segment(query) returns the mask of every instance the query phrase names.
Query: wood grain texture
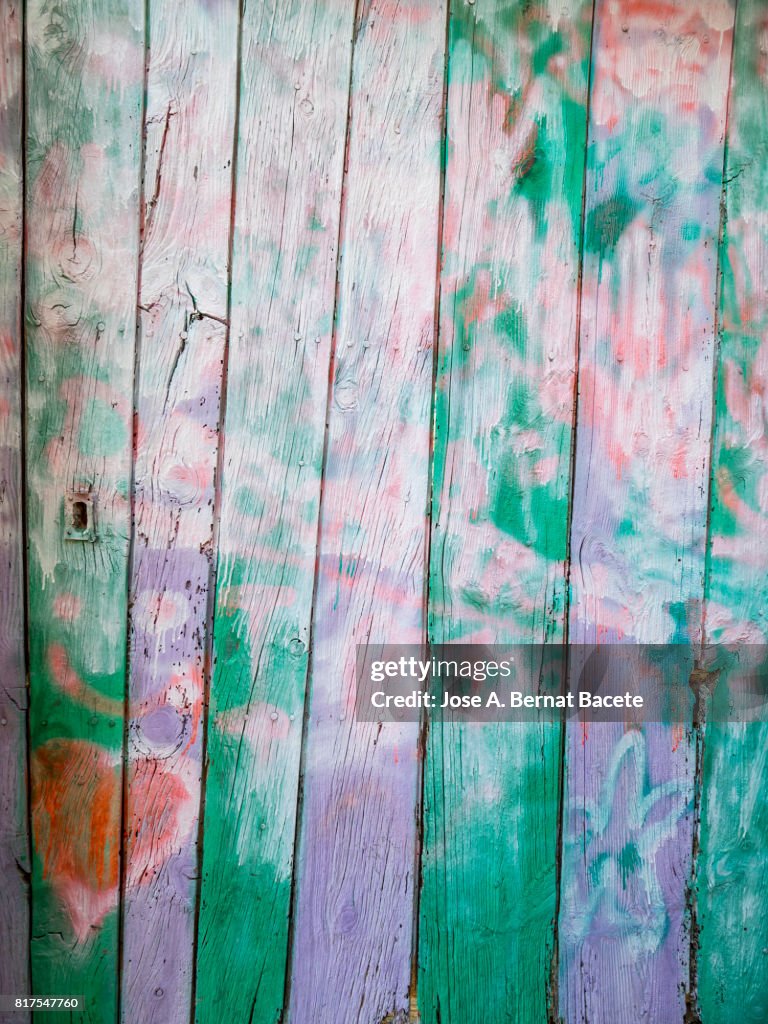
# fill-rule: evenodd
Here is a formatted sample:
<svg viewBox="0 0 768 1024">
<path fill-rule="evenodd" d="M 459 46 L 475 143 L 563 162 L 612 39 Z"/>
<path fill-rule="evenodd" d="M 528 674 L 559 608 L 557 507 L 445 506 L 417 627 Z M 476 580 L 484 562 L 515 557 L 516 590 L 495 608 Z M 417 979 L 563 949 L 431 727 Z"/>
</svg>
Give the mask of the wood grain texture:
<svg viewBox="0 0 768 1024">
<path fill-rule="evenodd" d="M 24 628 L 23 526 L 22 522 L 21 303 L 23 211 L 22 106 L 22 4 L 6 3 L 0 9 L 0 993 L 29 991 L 29 907 L 28 898 L 29 844 L 27 820 L 27 699 Z M 18 1013 L 5 1015 L 0 1011 L 0 1021 L 21 1019 Z"/>
<path fill-rule="evenodd" d="M 433 716 L 425 745 L 423 835 L 419 833 L 422 750 L 417 725 L 363 725 L 353 713 L 357 643 L 726 643 L 758 661 L 768 640 L 768 413 L 768 10 L 763 0 L 497 0 L 496 0 L 0 0 L 0 989 L 84 994 L 87 1024 L 406 1024 L 727 1024 L 768 1020 L 766 888 L 768 725 L 717 721 L 732 690 L 728 670 L 721 672 L 704 727 L 456 723 Z M 96 539 L 79 537 L 73 501 L 94 502 Z M 28 599 L 30 693 L 25 680 L 24 599 Z M 26 407 L 26 507 L 23 500 L 22 407 Z M 27 514 L 28 588 L 24 594 L 24 510 Z"/>
<path fill-rule="evenodd" d="M 146 116 L 143 237 L 140 295 L 140 340 L 136 405 L 135 507 L 130 626 L 130 713 L 127 773 L 122 1017 L 126 1024 L 187 1024 L 190 1018 L 194 956 L 198 819 L 201 794 L 204 676 L 214 522 L 214 492 L 221 384 L 227 326 L 228 269 L 239 5 L 233 0 L 210 5 L 193 0 L 181 4 L 155 0 L 150 9 Z"/>
<path fill-rule="evenodd" d="M 714 0 L 695 5 L 602 0 L 597 4 L 592 77 L 583 265 L 578 420 L 571 546 L 572 555 L 570 637 L 573 642 L 673 643 L 700 640 L 710 441 L 717 240 L 733 12 L 731 5 Z M 568 725 L 560 923 L 560 1013 L 570 1022 L 683 1021 L 689 976 L 690 923 L 686 905 L 691 868 L 694 753 L 690 730 L 655 724 L 630 732 L 618 725 Z"/>
<path fill-rule="evenodd" d="M 270 1 L 246 4 L 242 29 L 242 75 L 233 262 L 230 369 L 227 392 L 208 753 L 196 1011 L 198 1024 L 216 1024 L 223 1019 L 274 1024 L 282 1011 L 303 711 L 309 642 L 339 220 L 353 12 L 347 0 L 329 0 L 321 4 Z"/>
<path fill-rule="evenodd" d="M 768 8 L 757 0 L 740 0 L 737 10 L 724 184 L 724 228 L 720 251 L 721 287 L 718 377 L 712 475 L 712 505 L 706 597 L 707 640 L 738 645 L 742 672 L 749 661 L 764 661 L 768 639 L 768 587 L 765 568 L 768 555 L 768 283 L 768 224 L 764 213 L 768 177 Z M 731 1021 L 757 1024 L 768 1019 L 768 922 L 766 918 L 765 852 L 768 847 L 768 727 L 763 723 L 709 721 L 704 736 L 700 849 L 697 867 L 699 943 L 697 996 L 703 1024 Z M 730 695 L 729 677 L 723 673 L 714 692 L 719 714 Z"/>
<path fill-rule="evenodd" d="M 365 724 L 354 719 L 356 644 L 370 642 L 422 643 L 425 635 L 424 603 L 434 326 L 440 189 L 440 158 L 446 11 L 436 0 L 372 1 L 359 4 L 355 39 L 334 358 L 318 559 L 310 706 L 307 730 L 289 1017 L 293 1024 L 332 1024 L 341 1012 L 348 1024 L 403 1020 L 409 1011 L 414 910 L 418 766 L 418 724 Z"/>
<path fill-rule="evenodd" d="M 459 0 L 451 8 L 447 132 L 447 157 L 435 430 L 435 469 L 429 604 L 430 639 L 434 643 L 563 642 L 570 459 L 574 406 L 578 289 L 591 5 L 580 1 L 534 5 L 478 0 L 472 7 Z M 560 727 L 551 723 L 459 725 L 432 715 L 425 768 L 423 886 L 420 911 L 419 1004 L 423 1024 L 546 1022 L 557 890 Z"/>
<path fill-rule="evenodd" d="M 117 926 L 127 605 L 127 563 L 130 520 L 131 429 L 137 271 L 143 59 L 143 4 L 137 0 L 79 0 L 65 5 L 33 0 L 27 6 L 27 254 L 27 447 L 33 850 L 32 983 L 37 992 L 79 994 L 85 998 L 84 1022 L 115 1021 L 117 999 Z M 96 542 L 65 539 L 66 493 L 88 488 L 96 510 Z"/>
</svg>

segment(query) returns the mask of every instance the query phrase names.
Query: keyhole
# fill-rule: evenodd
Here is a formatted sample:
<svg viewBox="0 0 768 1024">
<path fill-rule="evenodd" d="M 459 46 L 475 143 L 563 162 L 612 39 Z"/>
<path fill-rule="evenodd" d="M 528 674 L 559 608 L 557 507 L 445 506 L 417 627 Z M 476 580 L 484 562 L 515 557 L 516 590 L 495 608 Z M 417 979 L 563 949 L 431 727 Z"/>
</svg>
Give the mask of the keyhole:
<svg viewBox="0 0 768 1024">
<path fill-rule="evenodd" d="M 96 521 L 93 496 L 88 492 L 82 490 L 66 494 L 64 500 L 64 515 L 63 519 L 65 540 L 92 543 L 96 541 L 95 527 Z"/>
<path fill-rule="evenodd" d="M 86 503 L 82 501 L 74 501 L 72 505 L 72 525 L 75 530 L 81 531 L 88 529 L 88 516 Z"/>
</svg>

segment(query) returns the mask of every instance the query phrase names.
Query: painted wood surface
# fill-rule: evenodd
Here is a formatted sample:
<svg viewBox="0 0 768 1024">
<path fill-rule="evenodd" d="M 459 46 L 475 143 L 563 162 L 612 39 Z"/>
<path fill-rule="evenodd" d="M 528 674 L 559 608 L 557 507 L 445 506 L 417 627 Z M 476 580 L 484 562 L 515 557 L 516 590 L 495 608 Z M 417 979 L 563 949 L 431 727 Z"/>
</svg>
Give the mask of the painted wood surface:
<svg viewBox="0 0 768 1024">
<path fill-rule="evenodd" d="M 239 9 L 236 0 L 210 5 L 191 0 L 183 5 L 153 2 L 149 25 L 144 184 L 134 484 L 135 503 L 130 626 L 130 692 L 126 802 L 125 889 L 123 919 L 122 1018 L 126 1023 L 187 1024 L 191 1011 L 197 884 L 197 842 L 202 770 L 203 709 L 214 527 L 214 484 L 219 432 L 219 409 L 228 315 L 228 269 Z"/>
<path fill-rule="evenodd" d="M 242 25 L 242 56 L 230 347 L 219 538 L 213 675 L 211 688 L 197 976 L 197 1022 L 215 1024 L 224 1019 L 265 1024 L 277 1021 L 283 1002 L 304 700 L 306 683 L 337 252 L 353 12 L 346 0 L 331 0 L 318 6 L 270 1 L 246 5 Z"/>
<path fill-rule="evenodd" d="M 446 9 L 437 0 L 407 0 L 394 6 L 384 0 L 365 0 L 358 7 L 353 60 L 340 261 L 314 617 L 310 705 L 308 714 L 289 1014 L 292 1024 L 332 1024 L 341 1008 L 349 1024 L 406 1019 L 409 1010 L 416 879 L 416 829 L 419 770 L 418 723 L 362 724 L 354 716 L 356 644 L 377 642 L 422 643 L 425 635 L 424 590 L 438 238 Z"/>
<path fill-rule="evenodd" d="M 82 0 L 64 5 L 32 0 L 27 5 L 26 329 L 29 622 L 31 703 L 30 709 L 33 847 L 32 982 L 36 992 L 80 994 L 86 1000 L 82 1021 L 114 1021 L 118 995 L 118 906 L 130 503 L 132 402 L 138 250 L 140 153 L 143 82 L 144 7 L 138 0 Z M 95 540 L 82 539 L 92 529 L 95 512 Z"/>
<path fill-rule="evenodd" d="M 22 114 L 23 12 L 21 3 L 6 3 L 0 10 L 0 993 L 29 991 L 29 903 L 28 899 L 29 847 L 27 820 L 27 699 L 24 628 L 24 590 L 22 502 L 22 363 L 21 307 L 23 190 Z M 0 1013 L 0 1021 L 21 1020 L 25 1015 Z"/>
<path fill-rule="evenodd" d="M 709 643 L 739 644 L 743 663 L 762 661 L 768 635 L 768 439 L 766 435 L 768 387 L 768 228 L 764 211 L 768 173 L 768 8 L 758 0 L 740 0 L 737 10 L 724 183 L 724 225 L 720 254 L 721 278 L 719 348 L 712 478 L 712 504 L 706 596 L 706 630 Z M 727 672 L 718 679 L 703 742 L 701 829 L 697 870 L 698 1008 L 703 1024 L 732 1020 L 752 1024 L 768 1019 L 768 923 L 765 912 L 765 852 L 768 847 L 768 729 L 765 724 L 716 721 L 731 691 Z"/>
<path fill-rule="evenodd" d="M 570 459 L 575 391 L 577 316 L 591 4 L 578 2 L 531 5 L 480 0 L 472 6 L 456 1 L 451 8 L 446 152 L 447 156 L 435 429 L 435 457 L 429 616 L 432 643 L 563 643 L 564 629 Z M 419 958 L 419 1006 L 424 1024 L 547 1020 L 556 915 L 561 729 L 552 723 L 453 724 L 433 714 L 427 750 Z"/>
<path fill-rule="evenodd" d="M 765 324 L 768 24 L 761 0 L 536 0 L 317 0 L 71 0 L 26 2 L 0 6 L 0 989 L 32 988 L 85 995 L 90 1023 L 303 1024 L 494 1024 L 512 1019 L 530 1024 L 727 1024 L 768 1018 L 764 864 L 767 727 L 715 722 L 732 685 L 727 670 L 705 702 L 706 728 L 521 725 L 364 725 L 351 707 L 357 642 L 739 642 L 746 654 L 765 639 Z M 26 527 L 31 750 L 26 749 L 23 531 Z M 22 410 L 26 410 L 26 502 L 22 501 Z"/>
<path fill-rule="evenodd" d="M 733 9 L 717 0 L 695 5 L 638 4 L 623 0 L 602 0 L 597 4 L 593 53 L 583 265 L 578 420 L 571 541 L 571 642 L 671 643 L 700 640 L 708 487 L 717 245 Z M 695 755 L 690 728 L 649 725 L 637 731 L 611 724 L 569 725 L 566 750 L 560 921 L 560 1013 L 570 1022 L 682 1021 L 689 977 L 690 922 L 687 902 L 691 869 Z"/>
</svg>

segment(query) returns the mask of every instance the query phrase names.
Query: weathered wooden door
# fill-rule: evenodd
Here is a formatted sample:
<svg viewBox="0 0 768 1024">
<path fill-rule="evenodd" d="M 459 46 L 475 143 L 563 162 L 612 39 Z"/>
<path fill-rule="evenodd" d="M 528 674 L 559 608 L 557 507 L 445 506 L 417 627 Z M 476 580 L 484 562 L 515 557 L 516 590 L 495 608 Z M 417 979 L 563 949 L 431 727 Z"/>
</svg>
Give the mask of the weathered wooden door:
<svg viewBox="0 0 768 1024">
<path fill-rule="evenodd" d="M 568 719 L 461 723 L 431 713 L 409 722 L 364 722 L 355 712 L 358 644 L 765 644 L 768 606 L 768 6 L 748 0 L 0 0 L 0 972 L 1 1022 L 37 1019 L 24 997 L 79 997 L 49 1018 L 107 1024 L 503 1024 L 761 1024 L 768 1019 L 768 917 L 766 903 L 768 724 L 713 719 L 700 692 L 695 720 L 638 727 Z"/>
</svg>

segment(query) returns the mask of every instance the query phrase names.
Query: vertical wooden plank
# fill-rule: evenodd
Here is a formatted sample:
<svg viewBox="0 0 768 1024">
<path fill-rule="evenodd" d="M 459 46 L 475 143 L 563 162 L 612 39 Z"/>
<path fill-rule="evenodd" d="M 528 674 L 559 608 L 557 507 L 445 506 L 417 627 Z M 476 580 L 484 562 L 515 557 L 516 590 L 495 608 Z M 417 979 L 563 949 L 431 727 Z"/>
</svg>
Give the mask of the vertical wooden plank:
<svg viewBox="0 0 768 1024">
<path fill-rule="evenodd" d="M 758 0 L 740 0 L 737 12 L 724 185 L 724 228 L 720 250 L 721 288 L 718 380 L 714 440 L 706 618 L 708 641 L 739 646 L 768 643 L 766 556 L 768 549 L 768 443 L 766 431 L 768 368 L 768 225 L 764 214 L 768 169 L 768 9 Z M 765 851 L 768 846 L 768 728 L 765 724 L 709 721 L 704 736 L 700 849 L 697 868 L 698 896 L 698 1001 L 703 1024 L 735 1020 L 753 1024 L 768 1020 L 768 921 L 766 917 Z M 729 695 L 726 674 L 717 683 L 718 704 Z M 741 648 L 746 663 L 752 651 Z M 765 648 L 757 652 L 765 660 Z"/>
<path fill-rule="evenodd" d="M 314 573 L 350 61 L 353 8 L 346 0 L 326 0 L 319 4 L 266 0 L 245 5 L 242 29 L 242 62 L 229 359 L 210 713 L 198 957 L 197 1020 L 201 1024 L 218 1024 L 223 1019 L 270 1024 L 282 1013 L 295 823 Z"/>
<path fill-rule="evenodd" d="M 125 1023 L 187 1024 L 190 1018 L 196 895 L 198 818 L 201 792 L 204 664 L 213 532 L 214 494 L 221 380 L 227 327 L 228 267 L 239 6 L 236 0 L 210 5 L 193 0 L 180 3 L 155 0 L 150 9 L 142 263 L 140 291 L 140 355 L 137 381 L 134 554 L 131 579 L 129 756 L 126 801 L 126 850 L 122 1013 Z"/>
<path fill-rule="evenodd" d="M 21 302 L 23 203 L 22 110 L 22 4 L 6 2 L 0 10 L 0 595 L 0 823 L 0 993 L 24 993 L 29 991 L 28 950 L 29 939 L 27 789 L 27 695 L 25 667 L 22 498 L 21 327 Z"/>
<path fill-rule="evenodd" d="M 472 7 L 459 0 L 451 6 L 447 133 L 447 158 L 435 434 L 435 490 L 430 576 L 430 638 L 433 643 L 563 642 L 570 464 L 575 377 L 578 289 L 591 5 L 581 0 L 535 5 L 478 0 Z M 419 1004 L 424 1024 L 546 1020 L 556 901 L 561 728 L 556 723 L 459 725 L 433 715 L 428 742 L 424 794 L 424 845 L 419 958 Z"/>
<path fill-rule="evenodd" d="M 84 1021 L 115 1021 L 117 997 L 118 894 L 127 604 L 127 566 L 130 517 L 131 436 L 143 79 L 143 3 L 138 0 L 79 0 L 66 5 L 34 0 L 27 5 L 27 309 L 27 430 L 33 850 L 32 984 L 37 992 L 78 994 L 85 998 Z"/>
<path fill-rule="evenodd" d="M 405 1019 L 410 996 L 418 767 L 418 724 L 364 724 L 354 720 L 356 644 L 370 642 L 421 643 L 424 638 L 424 594 L 434 323 L 440 193 L 440 163 L 446 8 L 434 0 L 365 0 L 357 11 L 333 372 L 319 548 L 310 703 L 305 755 L 305 785 L 300 839 L 289 1019 L 295 1024 L 336 1019 L 366 1024 Z"/>
<path fill-rule="evenodd" d="M 570 639 L 575 642 L 675 643 L 700 639 L 711 417 L 717 235 L 733 13 L 731 4 L 713 0 L 694 5 L 602 0 L 597 4 L 591 92 L 580 343 L 580 381 L 571 546 L 572 553 Z M 568 725 L 560 924 L 560 1009 L 567 1021 L 620 1024 L 643 1020 L 682 1021 L 686 1008 L 690 934 L 687 901 L 691 867 L 694 754 L 691 729 L 658 724 L 627 732 L 618 724 Z"/>
</svg>

